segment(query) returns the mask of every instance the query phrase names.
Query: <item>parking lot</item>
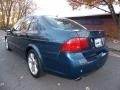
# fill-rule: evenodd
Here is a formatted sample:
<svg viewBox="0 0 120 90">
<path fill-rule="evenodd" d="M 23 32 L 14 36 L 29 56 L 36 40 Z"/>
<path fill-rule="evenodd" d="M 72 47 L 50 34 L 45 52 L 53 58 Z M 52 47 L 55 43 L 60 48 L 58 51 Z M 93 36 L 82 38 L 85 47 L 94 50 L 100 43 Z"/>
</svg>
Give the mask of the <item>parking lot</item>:
<svg viewBox="0 0 120 90">
<path fill-rule="evenodd" d="M 45 76 L 38 79 L 34 79 L 29 73 L 26 62 L 25 61 L 21 56 L 14 51 L 12 51 L 10 52 L 5 49 L 4 44 L 4 37 L 5 33 L 2 31 L 0 31 L 0 90 L 120 90 L 120 58 L 118 54 L 118 57 L 110 53 L 108 60 L 104 66 L 96 72 L 91 74 L 92 75 L 87 76 L 80 80 L 79 81 L 71 80 L 64 78 L 63 78 L 49 74 L 46 74 Z"/>
</svg>

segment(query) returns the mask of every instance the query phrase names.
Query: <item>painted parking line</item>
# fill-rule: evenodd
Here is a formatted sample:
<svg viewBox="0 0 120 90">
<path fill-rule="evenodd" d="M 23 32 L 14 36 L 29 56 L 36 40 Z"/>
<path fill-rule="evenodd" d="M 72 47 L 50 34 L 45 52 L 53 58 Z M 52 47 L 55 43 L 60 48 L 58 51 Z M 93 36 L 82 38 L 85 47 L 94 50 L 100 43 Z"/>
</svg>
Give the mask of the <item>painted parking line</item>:
<svg viewBox="0 0 120 90">
<path fill-rule="evenodd" d="M 117 54 L 113 52 L 109 52 L 109 55 L 115 57 L 120 58 L 120 55 Z"/>
</svg>

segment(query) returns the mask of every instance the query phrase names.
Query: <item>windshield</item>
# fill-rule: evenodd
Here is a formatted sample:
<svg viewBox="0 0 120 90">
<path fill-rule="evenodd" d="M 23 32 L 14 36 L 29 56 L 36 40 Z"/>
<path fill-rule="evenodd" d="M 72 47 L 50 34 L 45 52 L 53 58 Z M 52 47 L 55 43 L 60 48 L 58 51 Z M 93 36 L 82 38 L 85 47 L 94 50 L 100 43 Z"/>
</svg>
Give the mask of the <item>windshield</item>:
<svg viewBox="0 0 120 90">
<path fill-rule="evenodd" d="M 87 29 L 78 23 L 72 20 L 67 19 L 63 18 L 55 18 L 49 17 L 45 17 L 48 24 L 54 28 L 56 28 L 66 30 L 85 30 Z"/>
</svg>

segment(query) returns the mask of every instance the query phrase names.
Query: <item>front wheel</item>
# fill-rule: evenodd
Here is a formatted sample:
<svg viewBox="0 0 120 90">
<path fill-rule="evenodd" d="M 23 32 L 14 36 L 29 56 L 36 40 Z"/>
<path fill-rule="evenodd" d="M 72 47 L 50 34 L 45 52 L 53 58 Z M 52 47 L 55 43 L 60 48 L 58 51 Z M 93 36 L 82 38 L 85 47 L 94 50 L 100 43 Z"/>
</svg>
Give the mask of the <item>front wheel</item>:
<svg viewBox="0 0 120 90">
<path fill-rule="evenodd" d="M 7 38 L 5 38 L 5 46 L 8 51 L 10 51 L 11 50 L 9 46 L 9 44 Z"/>
<path fill-rule="evenodd" d="M 28 53 L 27 57 L 27 61 L 29 70 L 33 77 L 38 78 L 43 75 L 42 64 L 41 66 L 40 59 L 37 54 L 34 50 L 30 50 Z"/>
</svg>

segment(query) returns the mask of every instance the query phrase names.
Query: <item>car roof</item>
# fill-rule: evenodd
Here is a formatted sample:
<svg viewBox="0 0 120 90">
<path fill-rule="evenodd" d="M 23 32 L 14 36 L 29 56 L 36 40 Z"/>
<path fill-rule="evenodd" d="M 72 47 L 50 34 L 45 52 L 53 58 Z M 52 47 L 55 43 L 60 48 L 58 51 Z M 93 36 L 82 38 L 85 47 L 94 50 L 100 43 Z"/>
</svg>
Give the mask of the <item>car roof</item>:
<svg viewBox="0 0 120 90">
<path fill-rule="evenodd" d="M 47 15 L 33 15 L 29 16 L 22 17 L 24 18 L 31 18 L 29 17 L 34 18 L 43 18 L 48 17 L 55 18 L 64 19 L 68 19 L 66 18 L 60 17 Z"/>
</svg>

